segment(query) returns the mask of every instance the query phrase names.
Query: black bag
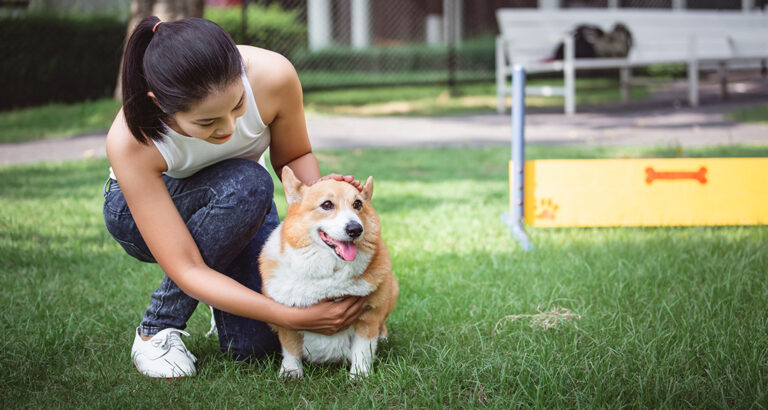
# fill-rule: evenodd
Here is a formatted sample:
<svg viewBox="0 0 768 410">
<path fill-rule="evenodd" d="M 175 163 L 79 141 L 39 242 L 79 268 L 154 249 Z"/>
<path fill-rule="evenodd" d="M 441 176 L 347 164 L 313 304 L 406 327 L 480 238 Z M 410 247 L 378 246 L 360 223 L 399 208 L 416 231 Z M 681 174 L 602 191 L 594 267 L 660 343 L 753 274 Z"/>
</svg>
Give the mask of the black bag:
<svg viewBox="0 0 768 410">
<path fill-rule="evenodd" d="M 597 26 L 584 24 L 577 26 L 573 32 L 575 53 L 575 58 L 622 58 L 628 55 L 633 43 L 631 32 L 623 23 L 617 23 L 613 28 L 611 32 L 606 33 Z M 564 53 L 564 44 L 560 43 L 555 52 L 555 60 L 562 60 Z"/>
</svg>

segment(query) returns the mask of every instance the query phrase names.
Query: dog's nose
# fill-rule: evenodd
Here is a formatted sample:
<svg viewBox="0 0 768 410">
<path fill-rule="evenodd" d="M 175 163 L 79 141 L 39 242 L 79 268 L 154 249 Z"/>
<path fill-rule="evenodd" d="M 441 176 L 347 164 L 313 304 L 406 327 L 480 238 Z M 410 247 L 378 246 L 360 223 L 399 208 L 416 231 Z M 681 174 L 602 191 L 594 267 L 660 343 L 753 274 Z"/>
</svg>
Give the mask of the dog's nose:
<svg viewBox="0 0 768 410">
<path fill-rule="evenodd" d="M 346 233 L 352 238 L 356 238 L 360 236 L 363 232 L 363 228 L 361 224 L 357 222 L 353 221 L 346 223 L 345 229 Z"/>
</svg>

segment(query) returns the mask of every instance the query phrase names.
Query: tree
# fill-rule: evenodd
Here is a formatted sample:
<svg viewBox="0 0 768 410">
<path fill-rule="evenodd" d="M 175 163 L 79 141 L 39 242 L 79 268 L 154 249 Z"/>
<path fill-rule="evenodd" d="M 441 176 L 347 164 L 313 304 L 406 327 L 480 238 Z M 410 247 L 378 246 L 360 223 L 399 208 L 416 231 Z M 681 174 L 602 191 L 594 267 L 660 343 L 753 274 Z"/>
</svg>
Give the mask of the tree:
<svg viewBox="0 0 768 410">
<path fill-rule="evenodd" d="M 128 24 L 125 39 L 123 45 L 124 48 L 133 31 L 140 21 L 149 16 L 157 16 L 163 21 L 173 21 L 188 17 L 202 17 L 205 5 L 205 0 L 133 0 L 131 7 L 131 18 Z M 115 99 L 122 99 L 121 83 L 122 61 L 114 94 Z"/>
</svg>

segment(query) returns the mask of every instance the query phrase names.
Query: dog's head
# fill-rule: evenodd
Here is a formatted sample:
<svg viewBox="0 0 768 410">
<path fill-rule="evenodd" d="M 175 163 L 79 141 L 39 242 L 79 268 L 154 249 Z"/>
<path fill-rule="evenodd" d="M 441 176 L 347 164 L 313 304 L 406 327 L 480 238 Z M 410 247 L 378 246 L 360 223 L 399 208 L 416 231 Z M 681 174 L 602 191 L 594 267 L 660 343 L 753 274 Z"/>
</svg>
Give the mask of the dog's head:
<svg viewBox="0 0 768 410">
<path fill-rule="evenodd" d="M 283 238 L 294 248 L 302 248 L 315 244 L 327 249 L 346 261 L 355 260 L 358 250 L 369 254 L 374 251 L 380 231 L 379 220 L 370 202 L 373 191 L 373 178 L 369 176 L 361 192 L 349 183 L 332 180 L 326 180 L 307 186 L 297 179 L 290 168 L 283 167 L 282 180 L 289 208 L 283 223 Z"/>
</svg>

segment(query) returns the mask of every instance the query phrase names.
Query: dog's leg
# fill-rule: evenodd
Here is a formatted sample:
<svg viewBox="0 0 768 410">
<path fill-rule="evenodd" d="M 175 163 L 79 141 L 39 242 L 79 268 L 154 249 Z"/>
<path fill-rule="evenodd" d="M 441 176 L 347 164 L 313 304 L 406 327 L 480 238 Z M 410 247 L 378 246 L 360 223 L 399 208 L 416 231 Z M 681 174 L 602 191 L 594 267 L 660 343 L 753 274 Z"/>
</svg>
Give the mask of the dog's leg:
<svg viewBox="0 0 768 410">
<path fill-rule="evenodd" d="M 386 341 L 388 337 L 388 333 L 385 322 L 382 322 L 380 326 L 379 331 L 378 339 L 384 341 Z"/>
<path fill-rule="evenodd" d="M 366 338 L 355 333 L 355 334 L 352 340 L 350 352 L 348 358 L 351 364 L 350 377 L 352 380 L 368 376 L 372 369 L 373 360 L 376 352 L 378 341 L 378 335 L 371 338 Z"/>
<path fill-rule="evenodd" d="M 283 347 L 282 351 L 283 355 L 283 359 L 279 373 L 279 377 L 284 378 L 289 378 L 298 379 L 303 377 L 303 368 L 301 360 L 301 357 L 294 356 Z"/>
<path fill-rule="evenodd" d="M 286 329 L 278 328 L 278 335 L 282 348 L 283 359 L 279 373 L 279 377 L 284 378 L 290 378 L 297 379 L 303 377 L 302 353 L 303 337 L 300 333 Z"/>
</svg>

